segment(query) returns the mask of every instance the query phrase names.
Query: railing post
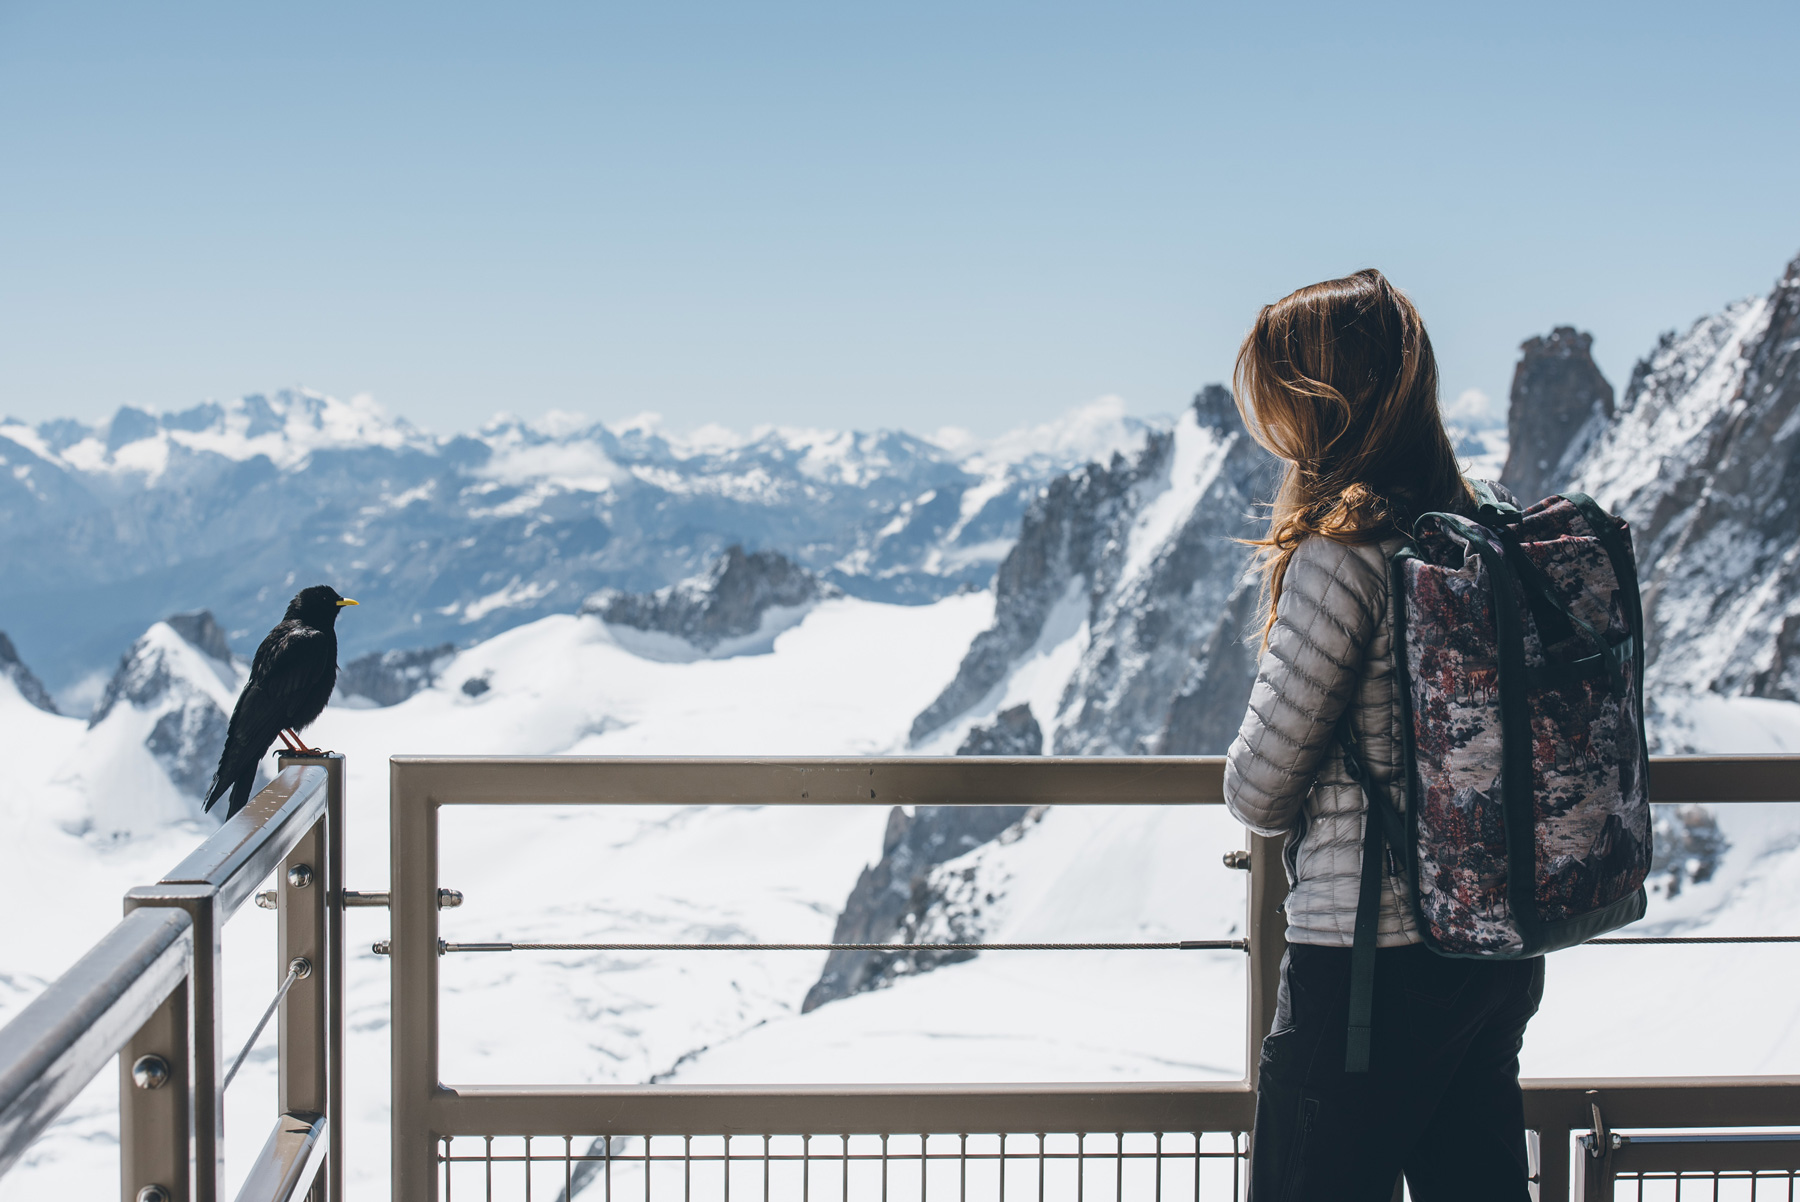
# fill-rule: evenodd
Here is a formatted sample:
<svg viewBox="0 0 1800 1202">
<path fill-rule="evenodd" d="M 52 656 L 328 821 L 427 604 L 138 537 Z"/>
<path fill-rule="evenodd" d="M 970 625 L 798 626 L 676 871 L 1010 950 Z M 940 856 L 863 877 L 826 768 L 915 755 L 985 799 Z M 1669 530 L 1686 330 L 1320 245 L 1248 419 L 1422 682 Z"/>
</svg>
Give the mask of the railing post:
<svg viewBox="0 0 1800 1202">
<path fill-rule="evenodd" d="M 174 907 L 186 910 L 192 922 L 193 957 L 183 1009 L 187 1019 L 187 1111 L 192 1150 L 192 1202 L 219 1202 L 225 1196 L 222 1066 L 223 1052 L 221 1023 L 222 1007 L 221 953 L 222 917 L 217 889 L 210 885 L 160 884 L 134 888 L 125 895 L 126 913 L 142 907 Z M 184 1194 L 173 1195 L 180 1202 Z"/>
<path fill-rule="evenodd" d="M 188 985 L 185 977 L 124 1047 L 119 1055 L 121 1199 L 136 1202 L 144 1188 L 160 1184 L 173 1200 L 186 1200 L 191 1194 L 192 1118 L 188 1031 Z M 146 1061 L 141 1071 L 134 1071 L 142 1058 Z"/>
<path fill-rule="evenodd" d="M 309 1196 L 317 1202 L 340 1202 L 343 1196 L 343 1117 L 344 957 L 342 919 L 345 760 L 339 753 L 326 753 L 323 757 L 280 755 L 279 768 L 319 766 L 328 774 L 327 813 L 290 852 L 277 876 L 279 927 L 276 979 L 284 978 L 295 958 L 305 958 L 313 970 L 307 978 L 297 981 L 281 1005 L 279 1109 L 285 1115 L 328 1115 L 326 1165 Z"/>
<path fill-rule="evenodd" d="M 392 1202 L 431 1202 L 437 1197 L 436 1142 L 430 1123 L 431 1098 L 439 1083 L 438 1048 L 438 1008 L 437 803 L 399 763 L 390 762 L 390 933 L 392 1084 Z"/>
<path fill-rule="evenodd" d="M 1272 1026 L 1277 1004 L 1281 960 L 1285 950 L 1285 916 L 1279 909 L 1288 892 L 1286 871 L 1282 856 L 1283 839 L 1251 834 L 1247 922 L 1249 997 L 1245 1080 L 1253 1091 L 1256 1085 L 1261 1042 Z"/>
<path fill-rule="evenodd" d="M 289 852 L 276 875 L 278 922 L 276 981 L 281 982 L 298 962 L 305 961 L 305 975 L 297 979 L 280 1005 L 278 1025 L 278 1109 L 281 1114 L 338 1117 L 330 1113 L 328 1056 L 330 1015 L 328 991 L 330 972 L 327 920 L 329 889 L 327 816 L 320 818 Z M 324 1182 L 315 1182 L 308 1197 L 323 1202 Z M 299 766 L 292 757 L 282 756 L 279 767 Z"/>
</svg>

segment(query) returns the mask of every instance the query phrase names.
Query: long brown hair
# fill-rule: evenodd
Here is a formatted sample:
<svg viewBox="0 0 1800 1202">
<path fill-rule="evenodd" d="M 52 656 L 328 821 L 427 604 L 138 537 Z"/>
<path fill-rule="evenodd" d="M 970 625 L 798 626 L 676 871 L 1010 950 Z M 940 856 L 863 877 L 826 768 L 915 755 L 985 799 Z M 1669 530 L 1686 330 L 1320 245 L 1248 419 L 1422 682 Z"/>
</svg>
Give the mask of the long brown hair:
<svg viewBox="0 0 1800 1202">
<path fill-rule="evenodd" d="M 1255 440 L 1288 463 L 1272 505 L 1268 532 L 1250 543 L 1260 549 L 1267 605 L 1262 637 L 1267 644 L 1290 558 L 1303 540 L 1315 534 L 1350 543 L 1374 542 L 1409 527 L 1416 514 L 1436 510 L 1468 511 L 1474 504 L 1438 410 L 1436 361 L 1422 319 L 1410 300 L 1376 269 L 1308 286 L 1262 308 L 1237 357 L 1234 378 L 1235 403 Z"/>
</svg>

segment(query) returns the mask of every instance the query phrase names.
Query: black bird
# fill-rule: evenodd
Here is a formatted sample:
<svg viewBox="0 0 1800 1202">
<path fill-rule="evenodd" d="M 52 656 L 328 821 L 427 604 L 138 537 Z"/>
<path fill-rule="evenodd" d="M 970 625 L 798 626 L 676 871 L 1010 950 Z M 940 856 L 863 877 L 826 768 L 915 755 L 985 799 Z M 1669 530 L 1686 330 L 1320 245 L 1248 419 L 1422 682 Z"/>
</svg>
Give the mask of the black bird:
<svg viewBox="0 0 1800 1202">
<path fill-rule="evenodd" d="M 203 808 L 207 810 L 229 789 L 231 794 L 227 817 L 234 815 L 249 801 L 258 763 L 279 735 L 290 751 L 311 752 L 296 732 L 318 718 L 332 693 L 337 673 L 337 644 L 334 625 L 341 607 L 359 604 L 323 584 L 304 589 L 292 599 L 282 621 L 271 630 L 256 652 L 246 684 L 234 707 L 222 756 Z"/>
</svg>

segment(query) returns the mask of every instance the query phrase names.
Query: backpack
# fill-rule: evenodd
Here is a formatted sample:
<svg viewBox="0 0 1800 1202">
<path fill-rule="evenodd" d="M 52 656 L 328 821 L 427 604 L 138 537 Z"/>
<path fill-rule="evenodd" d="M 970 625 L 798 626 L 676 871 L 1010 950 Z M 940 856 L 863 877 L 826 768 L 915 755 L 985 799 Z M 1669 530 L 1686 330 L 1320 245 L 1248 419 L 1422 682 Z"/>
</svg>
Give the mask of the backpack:
<svg viewBox="0 0 1800 1202">
<path fill-rule="evenodd" d="M 1429 512 L 1415 521 L 1411 539 L 1390 558 L 1390 614 L 1403 719 L 1402 812 L 1365 770 L 1348 721 L 1339 730 L 1347 771 L 1361 785 L 1368 811 L 1352 958 L 1347 1072 L 1368 1068 L 1382 862 L 1394 863 L 1410 895 L 1418 931 L 1431 951 L 1451 957 L 1518 960 L 1575 945 L 1642 918 L 1653 847 L 1643 704 L 1644 634 L 1637 575 L 1627 524 L 1581 494 L 1554 495 L 1521 511 L 1482 482 L 1471 482 L 1479 504 L 1475 517 Z"/>
</svg>

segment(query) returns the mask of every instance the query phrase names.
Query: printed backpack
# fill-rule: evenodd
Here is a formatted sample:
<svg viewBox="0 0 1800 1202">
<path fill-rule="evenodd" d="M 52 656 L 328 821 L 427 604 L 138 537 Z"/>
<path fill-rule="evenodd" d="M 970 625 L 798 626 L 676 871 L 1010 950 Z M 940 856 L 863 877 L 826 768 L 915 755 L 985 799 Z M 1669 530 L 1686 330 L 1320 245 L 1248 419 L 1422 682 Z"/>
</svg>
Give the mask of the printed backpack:
<svg viewBox="0 0 1800 1202">
<path fill-rule="evenodd" d="M 1422 939 L 1434 952 L 1452 957 L 1517 959 L 1569 947 L 1639 919 L 1644 913 L 1652 844 L 1643 699 L 1644 635 L 1637 576 L 1627 524 L 1579 493 L 1548 497 L 1522 511 L 1472 480 L 1479 507 L 1474 518 L 1448 513 L 1425 513 L 1390 562 L 1390 605 L 1404 741 L 1399 805 L 1366 774 L 1347 721 L 1340 734 L 1350 775 L 1361 783 L 1368 805 L 1359 903 L 1353 943 L 1347 1072 L 1367 1071 L 1381 866 L 1398 858 Z"/>
</svg>

